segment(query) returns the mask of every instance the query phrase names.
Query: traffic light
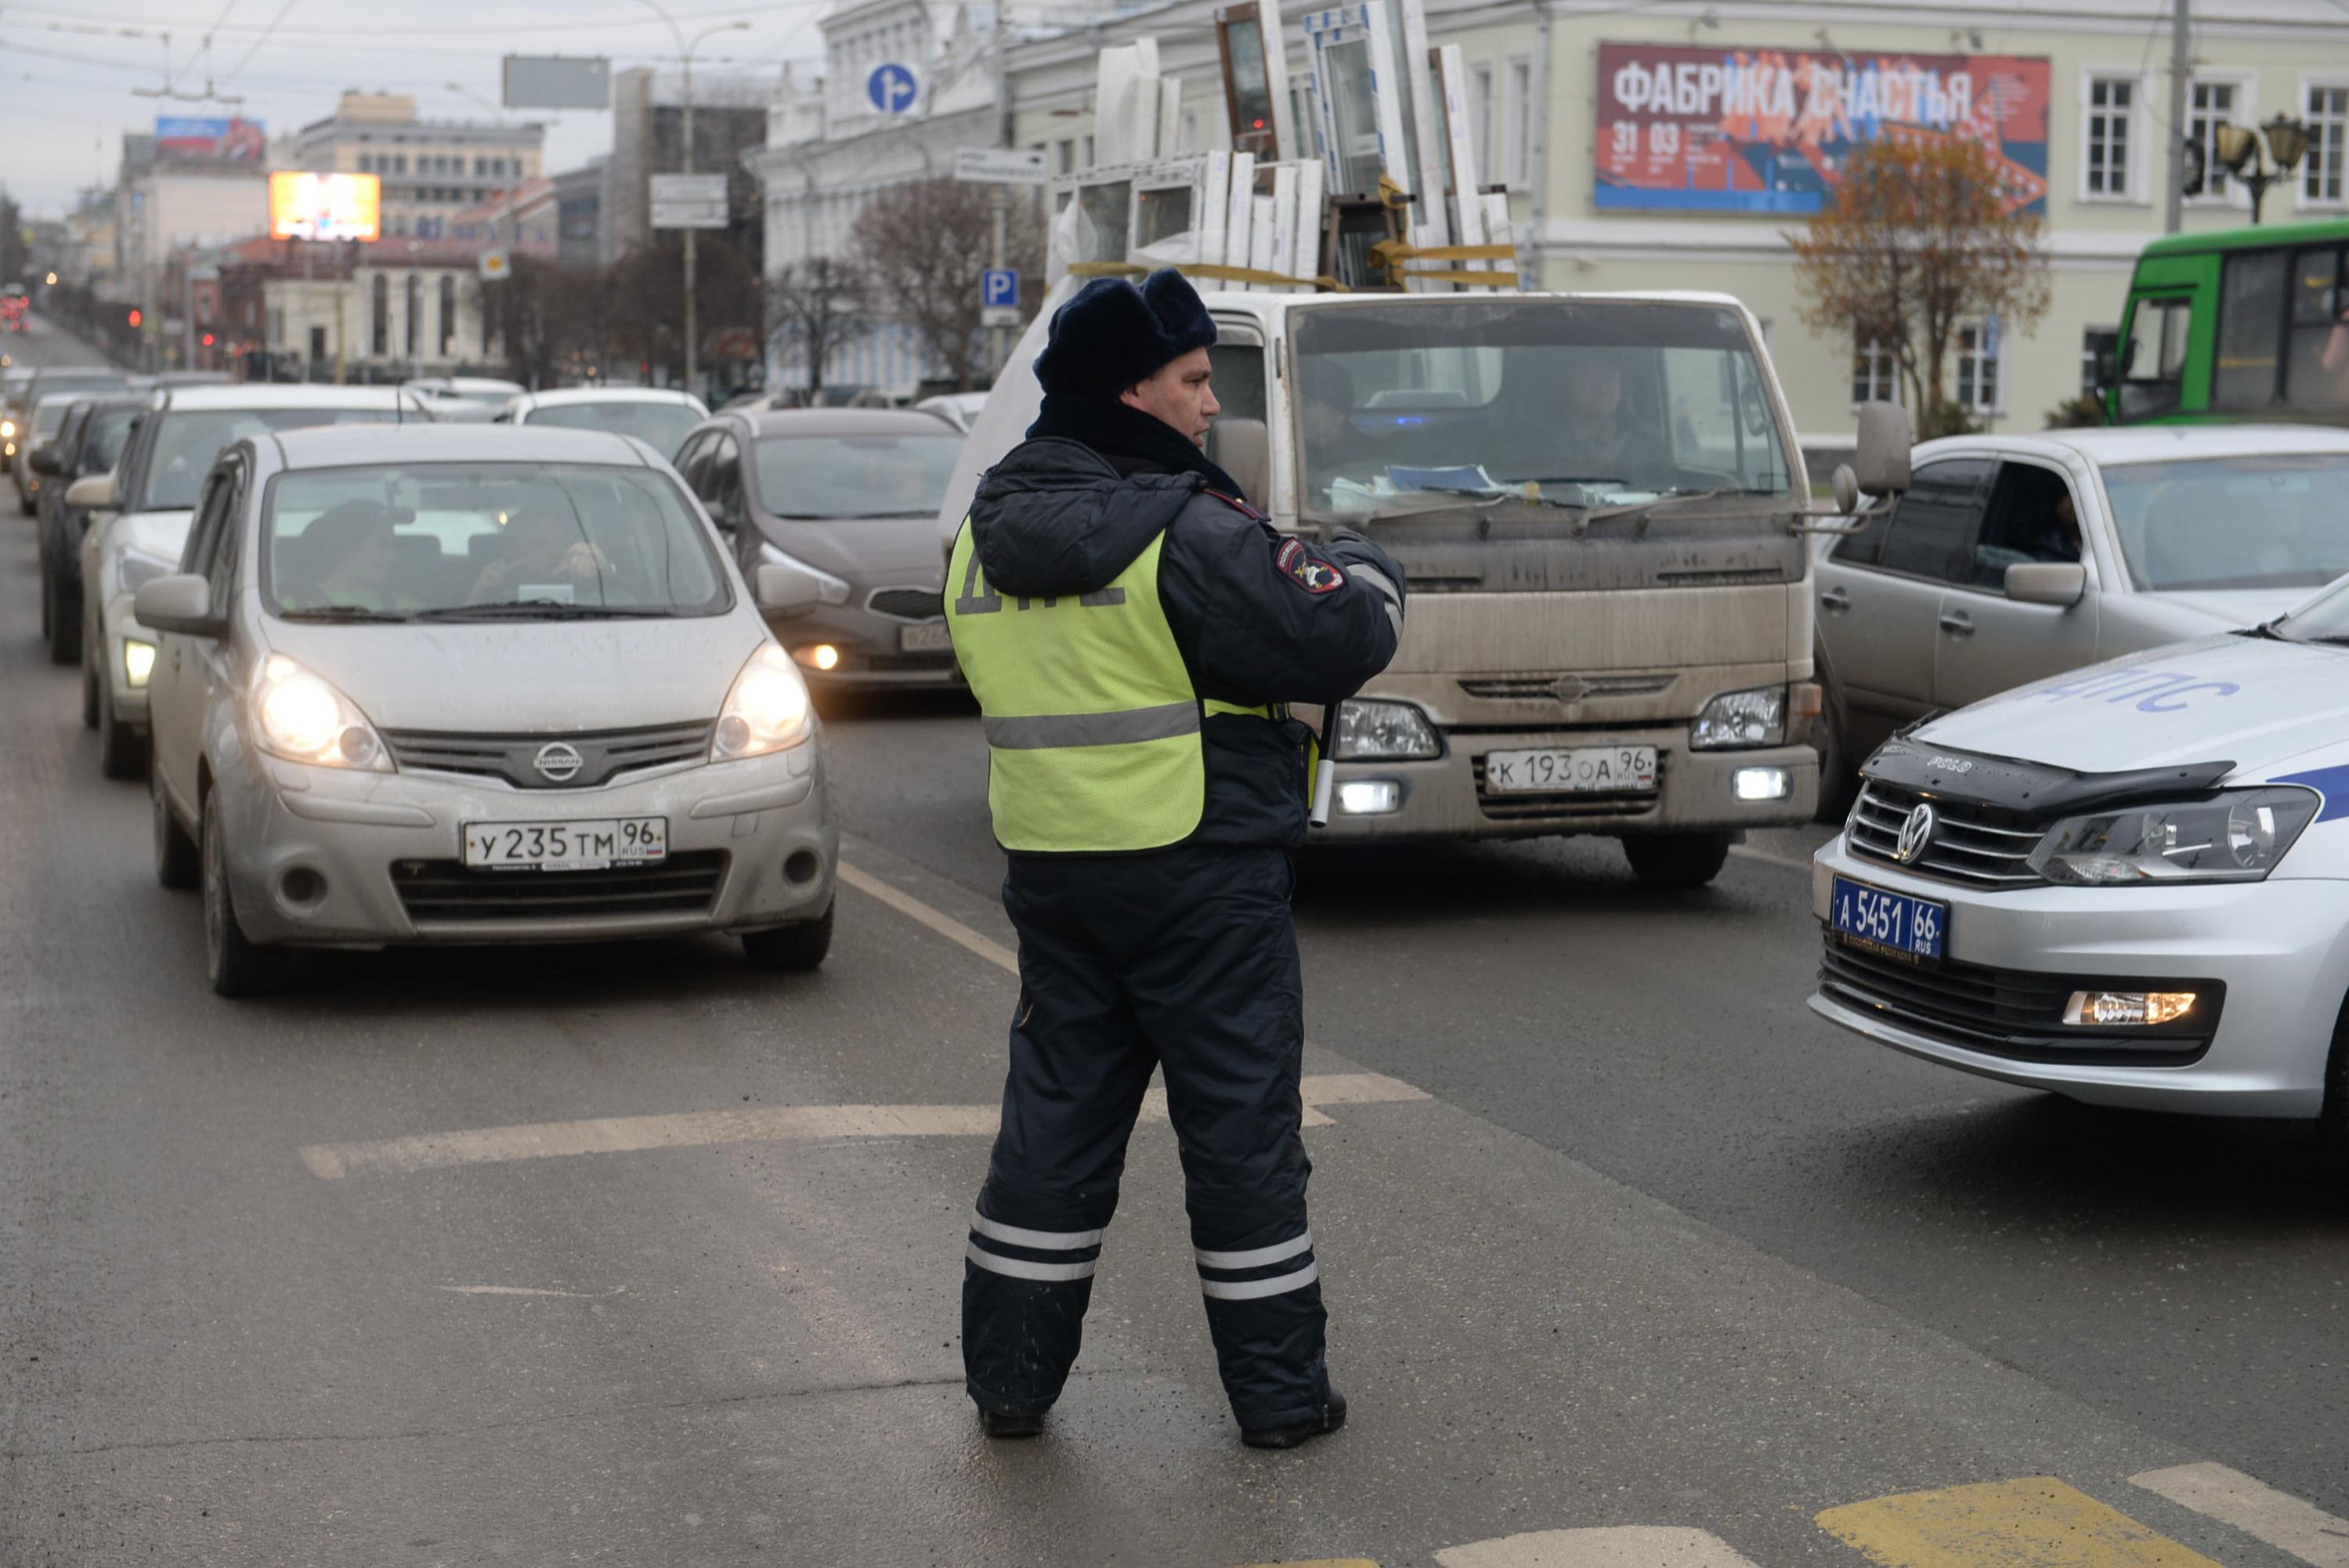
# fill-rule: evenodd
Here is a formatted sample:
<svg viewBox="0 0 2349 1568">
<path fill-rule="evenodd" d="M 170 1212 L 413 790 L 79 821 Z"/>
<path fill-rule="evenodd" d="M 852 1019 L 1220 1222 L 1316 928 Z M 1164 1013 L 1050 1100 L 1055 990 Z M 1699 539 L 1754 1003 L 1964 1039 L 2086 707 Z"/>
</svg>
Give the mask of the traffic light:
<svg viewBox="0 0 2349 1568">
<path fill-rule="evenodd" d="M 202 337 L 201 341 L 202 346 L 211 347 L 214 346 L 214 335 L 206 332 Z"/>
<path fill-rule="evenodd" d="M 140 327 L 143 318 L 142 314 L 139 309 L 133 308 L 129 311 L 127 320 L 128 325 L 132 328 Z"/>
</svg>

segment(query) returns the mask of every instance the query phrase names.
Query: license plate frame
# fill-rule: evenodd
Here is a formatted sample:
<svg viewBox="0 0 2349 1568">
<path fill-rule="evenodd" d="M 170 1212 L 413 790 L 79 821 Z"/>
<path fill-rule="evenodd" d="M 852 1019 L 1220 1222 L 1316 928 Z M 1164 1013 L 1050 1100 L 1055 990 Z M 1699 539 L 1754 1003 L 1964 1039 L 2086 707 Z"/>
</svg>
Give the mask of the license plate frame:
<svg viewBox="0 0 2349 1568">
<path fill-rule="evenodd" d="M 1840 942 L 1847 945 L 1921 966 L 1937 966 L 1947 959 L 1951 907 L 1948 903 L 1885 888 L 1837 873 L 1831 880 L 1827 925 Z M 1921 912 L 1930 917 L 1921 923 L 1918 917 Z"/>
<path fill-rule="evenodd" d="M 899 630 L 899 651 L 906 653 L 944 653 L 952 651 L 951 639 L 947 624 L 942 620 L 901 626 Z"/>
<path fill-rule="evenodd" d="M 1489 795 L 1554 793 L 1601 794 L 1617 793 L 1654 793 L 1658 788 L 1658 748 L 1645 743 L 1600 746 L 1516 748 L 1488 752 L 1485 758 L 1484 792 Z"/>
<path fill-rule="evenodd" d="M 467 869 L 511 872 L 579 871 L 658 865 L 667 860 L 667 818 L 660 816 L 632 816 L 574 820 L 523 822 L 465 822 L 460 829 L 460 861 Z"/>
</svg>

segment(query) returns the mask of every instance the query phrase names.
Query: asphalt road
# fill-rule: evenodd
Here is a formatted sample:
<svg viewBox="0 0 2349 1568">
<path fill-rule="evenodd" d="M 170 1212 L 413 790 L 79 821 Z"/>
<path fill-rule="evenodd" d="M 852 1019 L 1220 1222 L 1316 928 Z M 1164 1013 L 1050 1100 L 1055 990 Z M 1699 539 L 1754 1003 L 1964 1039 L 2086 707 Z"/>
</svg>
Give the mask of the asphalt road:
<svg viewBox="0 0 2349 1568">
<path fill-rule="evenodd" d="M 1240 1564 L 1337 1558 L 1461 1568 L 1546 1564 L 2037 1563 L 2349 1563 L 2349 1538 L 2292 1505 L 2349 1515 L 2341 1310 L 2349 1235 L 2296 1130 L 2104 1115 L 1944 1073 L 1837 1036 L 1803 1009 L 1816 947 L 1800 832 L 1754 844 L 1703 893 L 1645 893 L 1603 842 L 1312 856 L 1303 883 L 1315 1229 L 1333 1313 L 1332 1365 L 1356 1411 L 1345 1433 L 1286 1456 L 1241 1449 L 1215 1383 L 1164 1125 L 1140 1130 L 1077 1375 L 1042 1441 L 988 1445 L 959 1389 L 958 1263 L 1013 999 L 974 718 L 955 702 L 829 705 L 849 872 L 832 962 L 809 978 L 753 975 L 728 942 L 321 958 L 295 995 L 237 1006 L 203 990 L 197 904 L 152 881 L 143 790 L 101 780 L 74 685 L 37 647 L 31 530 L 0 506 L 0 1563 Z"/>
</svg>

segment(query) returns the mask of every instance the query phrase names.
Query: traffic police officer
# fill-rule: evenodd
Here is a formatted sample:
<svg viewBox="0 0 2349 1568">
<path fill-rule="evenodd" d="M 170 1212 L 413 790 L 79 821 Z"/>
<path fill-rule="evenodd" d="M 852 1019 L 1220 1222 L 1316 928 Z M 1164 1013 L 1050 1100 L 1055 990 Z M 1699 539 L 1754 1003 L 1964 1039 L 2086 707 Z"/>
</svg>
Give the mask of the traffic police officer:
<svg viewBox="0 0 2349 1568">
<path fill-rule="evenodd" d="M 1181 1150 L 1193 1243 L 1225 1388 L 1246 1442 L 1285 1449 L 1342 1425 L 1347 1409 L 1324 1367 L 1324 1311 L 1304 1198 L 1310 1167 L 1300 1136 L 1301 983 L 1289 903 L 1309 799 L 1312 734 L 1285 705 L 1340 700 L 1388 665 L 1402 628 L 1403 575 L 1383 551 L 1351 533 L 1319 545 L 1278 533 L 1202 449 L 1218 406 L 1209 383 L 1214 322 L 1187 282 L 1170 269 L 1143 281 L 1093 280 L 1057 312 L 1035 370 L 1046 396 L 1028 439 L 983 477 L 951 554 L 946 607 L 957 655 L 984 711 L 993 827 L 1009 857 L 1004 903 L 1019 936 L 1020 976 L 1000 1126 L 967 1243 L 962 1321 L 968 1389 L 990 1436 L 1034 1435 L 1071 1370 L 1130 1134 L 1154 1067 L 1161 1068 Z"/>
</svg>

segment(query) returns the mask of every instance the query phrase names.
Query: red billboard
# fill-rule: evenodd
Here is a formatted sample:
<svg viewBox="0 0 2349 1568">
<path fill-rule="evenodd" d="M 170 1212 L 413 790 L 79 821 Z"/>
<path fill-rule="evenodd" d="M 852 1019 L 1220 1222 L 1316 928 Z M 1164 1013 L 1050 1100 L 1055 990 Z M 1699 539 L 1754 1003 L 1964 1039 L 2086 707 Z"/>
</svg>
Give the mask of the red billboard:
<svg viewBox="0 0 2349 1568">
<path fill-rule="evenodd" d="M 2048 166 L 2050 65 L 2045 57 L 1820 51 L 1602 43 L 1598 67 L 1595 203 L 1599 209 L 1808 214 L 1826 205 L 1844 159 L 1856 145 L 1887 137 L 1961 137 L 1983 143 L 2004 165 L 2010 209 L 2044 211 Z"/>
</svg>

